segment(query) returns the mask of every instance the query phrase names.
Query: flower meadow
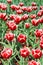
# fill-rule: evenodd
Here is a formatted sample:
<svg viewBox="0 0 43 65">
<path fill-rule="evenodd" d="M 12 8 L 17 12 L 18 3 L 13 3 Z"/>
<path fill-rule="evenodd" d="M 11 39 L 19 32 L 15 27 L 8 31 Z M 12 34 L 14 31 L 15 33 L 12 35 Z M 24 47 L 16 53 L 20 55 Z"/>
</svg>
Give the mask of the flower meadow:
<svg viewBox="0 0 43 65">
<path fill-rule="evenodd" d="M 39 1 L 35 0 L 0 0 L 0 65 L 43 65 L 43 0 L 37 0 Z"/>
</svg>

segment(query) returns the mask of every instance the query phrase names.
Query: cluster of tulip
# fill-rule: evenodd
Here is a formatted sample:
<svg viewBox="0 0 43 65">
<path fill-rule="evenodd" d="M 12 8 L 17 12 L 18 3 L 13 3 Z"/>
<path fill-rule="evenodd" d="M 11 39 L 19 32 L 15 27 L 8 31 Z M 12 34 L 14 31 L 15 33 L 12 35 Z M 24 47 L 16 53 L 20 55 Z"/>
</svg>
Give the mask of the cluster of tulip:
<svg viewBox="0 0 43 65">
<path fill-rule="evenodd" d="M 14 42 L 13 45 L 15 43 L 21 44 L 22 48 L 21 48 L 19 44 L 19 48 L 20 47 L 19 52 L 18 49 L 16 49 L 19 53 L 20 57 L 21 57 L 25 59 L 30 57 L 28 56 L 32 56 L 32 58 L 35 58 L 31 60 L 28 59 L 27 62 L 28 65 L 40 65 L 42 64 L 38 61 L 36 60 L 39 59 L 43 56 L 42 48 L 43 50 L 43 30 L 41 27 L 39 30 L 39 26 L 40 28 L 43 23 L 43 6 L 40 6 L 40 11 L 39 9 L 38 14 L 37 12 L 33 14 L 30 14 L 31 12 L 36 11 L 38 10 L 38 7 L 36 3 L 34 2 L 32 2 L 31 6 L 24 6 L 24 3 L 22 2 L 19 3 L 19 5 L 12 4 L 12 0 L 7 0 L 8 3 L 6 4 L 4 3 L 0 3 L 0 21 L 3 22 L 3 20 L 7 28 L 7 32 L 5 34 L 2 38 L 3 38 L 5 39 L 1 41 L 4 42 L 9 45 L 10 44 L 12 43 L 10 42 Z M 11 48 L 7 47 L 7 49 L 4 45 L 4 48 L 1 52 L 1 59 L 6 59 L 6 60 L 12 57 L 15 51 L 14 52 L 11 46 Z M 32 49 L 29 48 L 29 46 L 31 42 L 27 42 L 27 39 L 28 41 L 30 37 L 28 38 L 29 35 L 32 36 L 32 32 L 30 32 L 32 29 L 32 27 L 35 28 L 34 31 L 34 35 L 33 36 L 35 37 L 35 41 L 38 37 L 38 42 L 40 39 L 40 42 L 38 43 L 40 43 L 38 47 L 37 48 L 35 47 L 34 49 L 33 45 L 31 45 Z M 8 9 L 7 4 L 10 4 L 9 5 L 9 6 L 10 11 L 8 12 L 12 12 L 8 14 L 7 9 Z M 34 44 L 35 46 L 35 42 L 33 42 Z M 37 40 L 36 43 L 37 45 Z M 9 43 L 7 43 L 5 42 L 8 42 Z M 17 44 L 14 45 L 16 46 Z M 15 40 L 16 38 L 16 42 Z"/>
</svg>

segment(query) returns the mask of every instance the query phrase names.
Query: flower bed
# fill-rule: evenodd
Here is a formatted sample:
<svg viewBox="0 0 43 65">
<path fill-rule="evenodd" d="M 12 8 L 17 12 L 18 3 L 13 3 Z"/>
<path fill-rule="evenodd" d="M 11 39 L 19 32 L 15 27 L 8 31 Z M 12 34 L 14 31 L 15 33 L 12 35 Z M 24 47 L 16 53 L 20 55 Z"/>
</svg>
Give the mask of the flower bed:
<svg viewBox="0 0 43 65">
<path fill-rule="evenodd" d="M 25 1 L 21 2 L 23 1 L 18 1 L 17 4 L 15 0 L 15 5 L 13 0 L 5 0 L 7 1 L 3 0 L 3 1 L 0 0 L 0 65 L 43 65 L 43 9 L 42 0 L 38 1 L 38 4 L 36 0 L 36 3 L 35 0 L 31 2 L 32 1 L 26 1 L 28 2 Z M 26 3 L 26 4 L 23 3 L 27 2 Z"/>
</svg>

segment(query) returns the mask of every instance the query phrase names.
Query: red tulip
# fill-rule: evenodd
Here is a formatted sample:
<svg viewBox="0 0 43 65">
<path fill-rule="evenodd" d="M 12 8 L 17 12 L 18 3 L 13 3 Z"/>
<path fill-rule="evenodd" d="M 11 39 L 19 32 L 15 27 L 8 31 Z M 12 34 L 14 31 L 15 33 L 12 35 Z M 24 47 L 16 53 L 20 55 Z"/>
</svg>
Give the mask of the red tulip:
<svg viewBox="0 0 43 65">
<path fill-rule="evenodd" d="M 6 10 L 7 9 L 7 5 L 3 3 L 1 6 L 2 11 L 3 10 Z"/>
<path fill-rule="evenodd" d="M 43 50 L 43 39 L 41 39 L 40 42 L 40 46 Z"/>
<path fill-rule="evenodd" d="M 14 34 L 10 32 L 5 34 L 5 39 L 9 41 L 12 41 L 14 38 Z"/>
<path fill-rule="evenodd" d="M 29 60 L 28 65 L 40 65 L 40 63 L 33 60 L 31 61 L 30 62 Z"/>
<path fill-rule="evenodd" d="M 35 32 L 36 37 L 41 37 L 43 33 L 42 34 L 43 30 L 41 29 L 37 29 Z"/>
<path fill-rule="evenodd" d="M 27 30 L 30 26 L 30 24 L 29 23 L 25 23 L 25 28 L 27 28 Z"/>
<path fill-rule="evenodd" d="M 39 49 L 32 49 L 32 54 L 35 59 L 41 58 L 42 54 L 42 51 Z"/>
<path fill-rule="evenodd" d="M 17 38 L 18 42 L 23 43 L 27 42 L 26 41 L 26 36 L 23 34 L 19 34 Z"/>
<path fill-rule="evenodd" d="M 30 6 L 28 7 L 27 8 L 27 12 L 32 12 L 32 7 Z"/>
<path fill-rule="evenodd" d="M 6 13 L 1 13 L 1 19 L 4 19 L 6 17 Z"/>
<path fill-rule="evenodd" d="M 25 3 L 21 2 L 19 4 L 21 7 L 25 5 L 23 4 Z"/>
<path fill-rule="evenodd" d="M 22 20 L 27 20 L 29 16 L 26 14 L 25 14 L 22 16 Z"/>
<path fill-rule="evenodd" d="M 32 2 L 32 6 L 36 6 L 36 3 L 34 2 Z"/>
<path fill-rule="evenodd" d="M 24 12 L 21 10 L 16 10 L 17 14 L 22 14 Z"/>
<path fill-rule="evenodd" d="M 2 3 L 0 3 L 0 8 L 1 10 Z"/>
<path fill-rule="evenodd" d="M 36 14 L 31 14 L 30 17 L 31 18 L 33 19 L 36 18 Z"/>
<path fill-rule="evenodd" d="M 40 38 L 40 40 L 43 40 L 43 34 Z"/>
<path fill-rule="evenodd" d="M 34 19 L 31 20 L 32 24 L 32 25 L 37 26 L 38 26 L 39 22 L 38 20 Z"/>
<path fill-rule="evenodd" d="M 11 3 L 13 1 L 11 0 L 7 0 L 8 3 Z"/>
<path fill-rule="evenodd" d="M 30 52 L 30 51 L 27 47 L 23 47 L 25 48 L 20 49 L 20 55 L 25 58 L 28 56 L 29 56 Z"/>
<path fill-rule="evenodd" d="M 10 6 L 12 10 L 15 10 L 16 4 L 15 6 L 14 4 Z"/>
<path fill-rule="evenodd" d="M 14 29 L 15 31 L 17 27 L 16 24 L 12 21 L 8 21 L 7 24 L 9 28 L 9 29 L 13 31 Z"/>
<path fill-rule="evenodd" d="M 12 53 L 12 49 L 8 48 L 4 49 L 1 53 L 1 56 L 5 59 L 7 59 L 11 57 Z"/>
<path fill-rule="evenodd" d="M 21 17 L 18 15 L 16 15 L 14 19 L 14 21 L 17 25 L 18 24 L 21 22 Z"/>
<path fill-rule="evenodd" d="M 8 18 L 8 16 L 4 16 L 6 17 L 2 20 L 6 21 Z"/>
<path fill-rule="evenodd" d="M 9 16 L 11 20 L 15 20 L 14 19 L 16 15 L 14 14 L 10 14 L 10 16 Z"/>
<path fill-rule="evenodd" d="M 32 6 L 32 10 L 37 10 L 37 6 Z"/>
<path fill-rule="evenodd" d="M 40 10 L 43 10 L 43 6 L 40 6 Z"/>
<path fill-rule="evenodd" d="M 39 22 L 42 23 L 43 23 L 43 15 L 40 19 L 39 17 Z"/>
<path fill-rule="evenodd" d="M 43 15 L 43 10 L 39 10 L 37 14 L 39 17 Z"/>
<path fill-rule="evenodd" d="M 27 11 L 27 7 L 25 6 L 24 5 L 21 9 L 24 11 Z"/>
</svg>

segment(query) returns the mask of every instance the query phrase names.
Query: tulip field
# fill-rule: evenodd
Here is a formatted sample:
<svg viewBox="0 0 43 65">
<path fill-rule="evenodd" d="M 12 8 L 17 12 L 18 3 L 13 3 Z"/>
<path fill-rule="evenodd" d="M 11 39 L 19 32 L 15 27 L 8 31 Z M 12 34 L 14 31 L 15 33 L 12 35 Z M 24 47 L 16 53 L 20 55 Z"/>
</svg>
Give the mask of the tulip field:
<svg viewBox="0 0 43 65">
<path fill-rule="evenodd" d="M 43 65 L 43 0 L 0 0 L 0 65 Z"/>
</svg>

